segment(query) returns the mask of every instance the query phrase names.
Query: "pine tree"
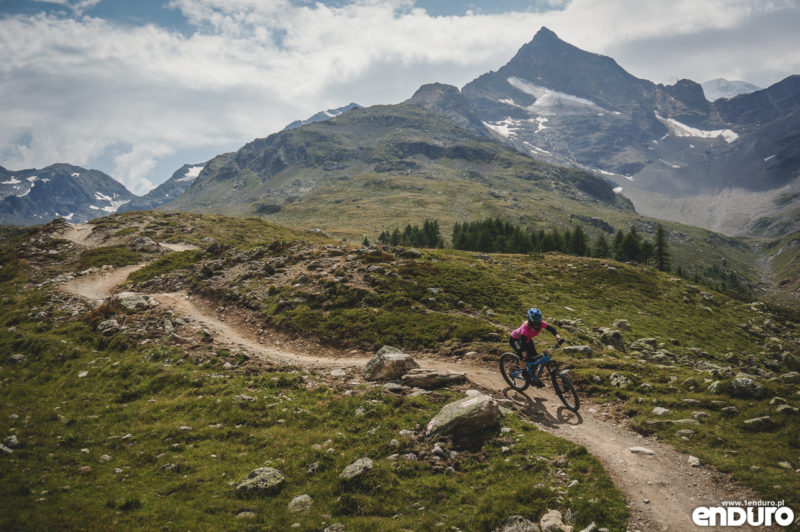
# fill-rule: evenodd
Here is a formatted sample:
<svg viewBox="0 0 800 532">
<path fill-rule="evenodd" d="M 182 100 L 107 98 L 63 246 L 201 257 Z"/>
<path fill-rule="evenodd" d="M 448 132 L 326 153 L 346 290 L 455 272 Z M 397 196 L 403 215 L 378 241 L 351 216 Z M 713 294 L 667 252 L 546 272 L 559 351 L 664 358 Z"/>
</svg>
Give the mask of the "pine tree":
<svg viewBox="0 0 800 532">
<path fill-rule="evenodd" d="M 611 252 L 608 241 L 605 236 L 605 235 L 601 233 L 596 240 L 594 245 L 593 254 L 594 257 L 603 258 L 611 258 Z"/>
<path fill-rule="evenodd" d="M 632 226 L 627 234 L 623 238 L 620 248 L 622 260 L 629 261 L 637 261 L 641 259 L 641 246 L 638 233 L 636 232 L 635 227 Z"/>
<path fill-rule="evenodd" d="M 588 249 L 587 242 L 585 234 L 580 226 L 576 226 L 572 234 L 571 241 L 571 252 L 576 255 L 580 256 L 584 256 L 588 255 Z"/>
<path fill-rule="evenodd" d="M 363 241 L 362 242 L 362 246 L 365 247 L 369 247 L 370 245 L 370 243 L 367 237 L 365 236 Z"/>
<path fill-rule="evenodd" d="M 670 259 L 668 250 L 668 246 L 664 229 L 662 225 L 658 223 L 655 242 L 655 255 L 656 267 L 661 271 L 668 271 L 670 268 Z"/>
<path fill-rule="evenodd" d="M 624 260 L 622 249 L 622 243 L 624 239 L 625 235 L 620 228 L 615 235 L 612 244 L 612 248 L 611 250 L 615 259 L 620 261 Z"/>
</svg>

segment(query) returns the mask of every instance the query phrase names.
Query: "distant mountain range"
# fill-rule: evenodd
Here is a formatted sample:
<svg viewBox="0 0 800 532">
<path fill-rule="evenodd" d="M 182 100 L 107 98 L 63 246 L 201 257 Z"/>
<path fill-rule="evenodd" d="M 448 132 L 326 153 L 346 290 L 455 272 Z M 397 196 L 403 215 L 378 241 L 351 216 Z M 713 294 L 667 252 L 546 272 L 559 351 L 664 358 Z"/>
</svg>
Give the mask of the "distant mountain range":
<svg viewBox="0 0 800 532">
<path fill-rule="evenodd" d="M 143 196 L 135 198 L 120 207 L 118 212 L 125 212 L 139 210 L 150 210 L 175 199 L 191 186 L 198 176 L 200 172 L 204 167 L 205 163 L 198 164 L 186 164 L 176 171 L 169 179 L 152 190 Z"/>
<path fill-rule="evenodd" d="M 0 167 L 0 224 L 11 225 L 28 225 L 45 223 L 56 217 L 61 217 L 73 222 L 79 222 L 116 212 L 123 205 L 136 197 L 121 184 L 103 172 L 83 168 L 66 164 L 55 164 L 45 168 L 13 171 Z"/>
<path fill-rule="evenodd" d="M 2 172 L 0 223 L 36 223 L 57 215 L 80 221 L 113 209 L 127 210 L 153 208 L 167 201 L 175 208 L 285 217 L 312 196 L 319 204 L 328 200 L 321 192 L 333 178 L 341 185 L 368 175 L 404 174 L 407 180 L 440 171 L 445 178 L 453 173 L 439 168 L 443 159 L 491 181 L 491 174 L 475 160 L 471 146 L 478 144 L 482 153 L 506 154 L 495 143 L 503 143 L 537 160 L 581 170 L 599 177 L 590 188 L 598 193 L 600 181 L 631 199 L 639 213 L 692 224 L 730 234 L 777 235 L 800 230 L 800 222 L 792 214 L 800 208 L 800 75 L 790 77 L 766 89 L 723 80 L 707 81 L 705 89 L 689 79 L 670 85 L 659 85 L 630 75 L 611 58 L 583 51 L 559 39 L 553 32 L 544 27 L 507 64 L 468 83 L 463 89 L 435 83 L 423 86 L 410 101 L 394 106 L 376 106 L 365 109 L 354 103 L 289 124 L 282 132 L 252 142 L 237 152 L 220 155 L 206 165 L 184 166 L 167 182 L 140 199 L 104 174 L 79 169 L 59 171 L 59 191 L 52 190 L 54 180 L 35 182 L 30 179 L 45 177 L 45 171 Z M 579 176 L 579 172 L 547 169 L 549 176 Z M 589 183 L 588 174 L 581 174 L 580 182 Z M 354 199 L 363 194 L 364 188 L 353 192 Z M 716 98 L 720 93 L 743 95 Z"/>
<path fill-rule="evenodd" d="M 611 58 L 586 52 L 560 40 L 553 32 L 543 27 L 506 65 L 467 84 L 461 91 L 473 111 L 498 139 L 538 159 L 589 170 L 605 177 L 632 199 L 638 211 L 649 215 L 693 224 L 731 234 L 754 233 L 764 217 L 797 206 L 797 200 L 777 201 L 800 191 L 800 76 L 792 76 L 766 89 L 709 103 L 700 85 L 687 79 L 666 87 L 630 75 Z"/>
<path fill-rule="evenodd" d="M 153 209 L 183 193 L 197 177 L 203 165 L 186 165 L 174 173 L 172 177 L 144 196 L 136 196 L 106 173 L 66 164 L 55 164 L 45 168 L 13 171 L 0 167 L 0 225 L 32 225 L 46 223 L 54 218 L 61 217 L 73 223 L 80 223 L 116 212 Z"/>
</svg>

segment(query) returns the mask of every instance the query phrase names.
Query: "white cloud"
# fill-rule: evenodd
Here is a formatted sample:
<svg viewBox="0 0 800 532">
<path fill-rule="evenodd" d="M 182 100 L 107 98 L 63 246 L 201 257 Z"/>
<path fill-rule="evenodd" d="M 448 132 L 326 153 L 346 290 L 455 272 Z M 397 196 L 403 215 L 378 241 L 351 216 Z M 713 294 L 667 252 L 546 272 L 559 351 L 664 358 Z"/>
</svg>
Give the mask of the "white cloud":
<svg viewBox="0 0 800 532">
<path fill-rule="evenodd" d="M 80 0 L 76 2 L 68 0 L 33 0 L 36 2 L 47 4 L 54 4 L 69 8 L 75 15 L 80 16 L 86 11 L 94 7 L 103 0 Z"/>
<path fill-rule="evenodd" d="M 631 73 L 658 81 L 723 65 L 743 80 L 757 70 L 764 76 L 800 71 L 800 38 L 791 31 L 782 32 L 783 44 L 776 50 L 778 36 L 767 42 L 773 49 L 765 49 L 747 40 L 747 50 L 736 56 L 730 45 L 694 46 L 693 53 L 660 62 L 655 54 L 665 53 L 655 45 L 645 61 L 642 50 L 667 38 L 674 44 L 713 34 L 740 35 L 754 19 L 799 12 L 796 2 L 745 0 L 678 0 L 671 2 L 623 0 L 575 0 L 548 12 L 432 17 L 408 0 L 358 0 L 336 8 L 318 4 L 300 6 L 288 0 L 173 0 L 168 6 L 181 12 L 197 31 L 189 36 L 153 25 L 123 26 L 85 15 L 75 18 L 42 15 L 0 18 L 0 106 L 5 122 L 0 131 L 0 164 L 8 168 L 41 167 L 58 161 L 90 166 L 105 157 L 111 167 L 103 168 L 138 193 L 173 171 L 152 175 L 159 162 L 185 150 L 207 148 L 209 157 L 275 131 L 294 120 L 354 101 L 363 105 L 394 103 L 410 96 L 420 84 L 436 81 L 461 85 L 487 71 L 501 67 L 543 24 L 582 49 L 614 56 L 623 67 L 640 65 Z M 98 0 L 56 1 L 80 15 L 96 4 Z M 682 65 L 692 68 L 692 72 L 676 70 Z M 740 70 L 732 69 L 741 60 Z"/>
</svg>

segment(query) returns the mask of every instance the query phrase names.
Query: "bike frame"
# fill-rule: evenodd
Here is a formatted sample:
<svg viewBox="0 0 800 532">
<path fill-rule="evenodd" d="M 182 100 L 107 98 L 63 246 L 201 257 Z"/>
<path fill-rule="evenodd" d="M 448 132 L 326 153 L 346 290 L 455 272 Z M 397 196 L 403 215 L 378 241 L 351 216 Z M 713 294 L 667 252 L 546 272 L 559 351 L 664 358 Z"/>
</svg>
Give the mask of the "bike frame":
<svg viewBox="0 0 800 532">
<path fill-rule="evenodd" d="M 545 367 L 547 367 L 549 372 L 552 373 L 553 369 L 550 365 L 551 361 L 556 366 L 555 369 L 558 370 L 557 363 L 550 355 L 553 350 L 557 348 L 561 344 L 557 343 L 549 349 L 544 350 L 541 357 L 534 361 L 525 361 L 526 369 L 522 370 L 518 369 L 511 372 L 511 376 L 515 378 L 524 372 L 528 374 L 532 383 L 536 384 L 540 379 Z"/>
</svg>

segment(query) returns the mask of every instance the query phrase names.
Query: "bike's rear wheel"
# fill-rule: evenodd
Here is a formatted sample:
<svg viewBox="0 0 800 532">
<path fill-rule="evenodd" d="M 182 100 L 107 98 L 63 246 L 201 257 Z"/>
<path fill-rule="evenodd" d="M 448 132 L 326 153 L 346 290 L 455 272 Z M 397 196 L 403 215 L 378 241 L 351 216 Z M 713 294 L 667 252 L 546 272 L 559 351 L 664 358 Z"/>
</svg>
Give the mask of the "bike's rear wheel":
<svg viewBox="0 0 800 532">
<path fill-rule="evenodd" d="M 527 371 L 520 370 L 520 359 L 516 354 L 508 352 L 501 355 L 499 361 L 500 371 L 504 379 L 512 389 L 519 391 L 523 391 L 528 387 L 530 383 L 527 377 Z"/>
<path fill-rule="evenodd" d="M 580 401 L 577 393 L 569 377 L 562 371 L 552 371 L 551 375 L 554 389 L 566 408 L 574 412 L 577 412 L 580 406 Z"/>
</svg>

